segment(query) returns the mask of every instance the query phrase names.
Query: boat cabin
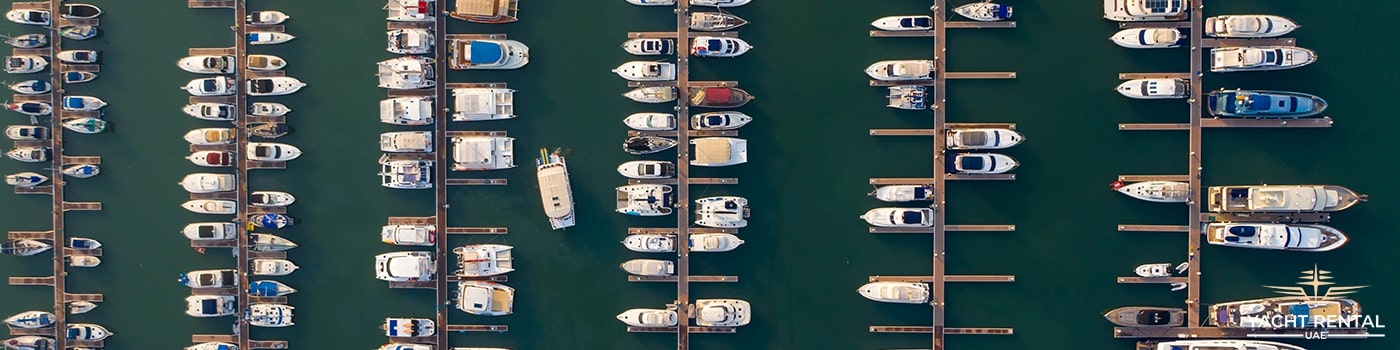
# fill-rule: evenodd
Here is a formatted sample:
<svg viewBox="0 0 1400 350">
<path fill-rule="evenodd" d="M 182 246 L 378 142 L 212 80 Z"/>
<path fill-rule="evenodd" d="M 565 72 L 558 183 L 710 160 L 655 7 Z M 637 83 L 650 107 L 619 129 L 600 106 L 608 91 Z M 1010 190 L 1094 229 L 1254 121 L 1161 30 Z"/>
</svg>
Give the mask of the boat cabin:
<svg viewBox="0 0 1400 350">
<path fill-rule="evenodd" d="M 453 137 L 451 141 L 453 145 L 452 157 L 453 161 L 451 170 L 456 171 L 489 170 L 512 168 L 516 166 L 513 160 L 513 144 L 514 138 L 502 136 L 470 136 L 468 137 Z"/>
<path fill-rule="evenodd" d="M 456 0 L 454 10 L 448 14 L 451 17 L 471 22 L 493 24 L 507 23 L 517 21 L 518 5 L 518 0 Z"/>
<path fill-rule="evenodd" d="M 513 94 L 515 90 L 504 88 L 461 88 L 452 90 L 454 101 L 454 110 L 452 114 L 452 121 L 471 121 L 505 119 L 514 118 L 513 109 Z"/>
<path fill-rule="evenodd" d="M 427 161 L 401 160 L 399 161 L 381 161 L 382 169 L 379 175 L 381 176 L 382 186 L 399 189 L 423 189 L 432 188 L 432 176 L 431 172 L 432 162 Z"/>
</svg>

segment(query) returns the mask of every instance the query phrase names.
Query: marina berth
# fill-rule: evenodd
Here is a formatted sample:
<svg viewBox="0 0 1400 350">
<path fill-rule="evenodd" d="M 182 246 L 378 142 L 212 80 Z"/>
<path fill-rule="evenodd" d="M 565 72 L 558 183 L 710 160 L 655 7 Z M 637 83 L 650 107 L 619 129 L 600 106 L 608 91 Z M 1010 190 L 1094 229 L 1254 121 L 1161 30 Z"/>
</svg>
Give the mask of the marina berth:
<svg viewBox="0 0 1400 350">
<path fill-rule="evenodd" d="M 422 97 L 399 97 L 382 100 L 380 102 L 380 118 L 381 122 L 388 124 L 412 126 L 430 125 L 434 122 L 433 97 L 424 96 Z"/>
<path fill-rule="evenodd" d="M 729 31 L 749 23 L 748 21 L 729 13 L 721 12 L 691 12 L 690 17 L 689 28 L 693 30 L 702 31 Z"/>
<path fill-rule="evenodd" d="M 910 208 L 884 207 L 869 210 L 860 217 L 872 226 L 883 227 L 933 227 L 933 209 L 927 208 Z"/>
<path fill-rule="evenodd" d="M 206 167 L 232 167 L 236 161 L 236 153 L 231 151 L 197 151 L 186 157 L 186 159 L 190 160 L 193 164 Z"/>
<path fill-rule="evenodd" d="M 676 66 L 674 63 L 664 62 L 640 61 L 632 61 L 624 63 L 611 71 L 628 81 L 671 81 L 676 79 Z"/>
<path fill-rule="evenodd" d="M 278 96 L 291 94 L 296 92 L 307 85 L 295 78 L 285 77 L 278 77 L 256 78 L 247 80 L 247 92 L 248 96 Z"/>
<path fill-rule="evenodd" d="M 449 39 L 447 48 L 449 68 L 455 70 L 478 69 L 518 69 L 529 63 L 529 48 L 521 42 L 512 40 L 478 39 Z"/>
<path fill-rule="evenodd" d="M 919 304 L 924 304 L 929 302 L 931 297 L 930 287 L 928 283 L 880 281 L 867 283 L 858 288 L 858 292 L 864 297 L 873 301 L 892 303 Z"/>
<path fill-rule="evenodd" d="M 377 279 L 392 282 L 406 282 L 433 281 L 438 271 L 431 252 L 423 251 L 400 251 L 377 255 L 375 259 L 375 275 Z"/>
<path fill-rule="evenodd" d="M 695 310 L 695 325 L 703 327 L 735 327 L 747 325 L 750 321 L 752 309 L 747 301 L 735 299 L 697 299 L 694 304 Z"/>
<path fill-rule="evenodd" d="M 637 252 L 648 253 L 664 253 L 675 252 L 676 248 L 676 238 L 674 235 L 654 234 L 633 234 L 627 236 L 622 242 L 627 249 Z"/>
<path fill-rule="evenodd" d="M 948 158 L 947 170 L 951 173 L 968 174 L 999 174 L 1009 172 L 1020 165 L 1015 159 L 1003 154 L 995 153 L 957 153 L 952 157 Z"/>
<path fill-rule="evenodd" d="M 742 127 L 752 121 L 753 118 L 744 113 L 735 111 L 719 111 L 715 112 L 706 112 L 695 114 L 691 116 L 691 128 L 694 130 L 734 130 Z"/>
<path fill-rule="evenodd" d="M 395 153 L 415 153 L 430 152 L 434 149 L 432 148 L 433 134 L 431 131 L 403 131 L 401 132 L 388 132 L 380 134 L 380 139 L 379 146 L 381 151 Z"/>
<path fill-rule="evenodd" d="M 273 45 L 287 42 L 295 38 L 295 36 L 290 34 L 279 32 L 247 32 L 247 40 L 249 45 Z"/>
<path fill-rule="evenodd" d="M 237 344 L 226 343 L 222 342 L 205 342 L 186 347 L 185 346 L 184 350 L 238 350 Z"/>
<path fill-rule="evenodd" d="M 78 250 L 90 250 L 102 248 L 102 244 L 97 240 L 89 238 L 73 237 L 68 237 L 68 247 Z"/>
<path fill-rule="evenodd" d="M 625 311 L 615 316 L 618 320 L 629 326 L 638 327 L 672 327 L 678 325 L 678 314 L 675 310 L 659 309 L 634 308 Z"/>
<path fill-rule="evenodd" d="M 678 144 L 674 139 L 652 136 L 635 136 L 625 139 L 622 145 L 624 151 L 629 154 L 638 155 L 650 154 L 660 152 L 674 147 Z"/>
<path fill-rule="evenodd" d="M 1104 18 L 1114 21 L 1124 22 L 1143 21 L 1165 21 L 1186 19 L 1188 0 L 1104 0 Z"/>
<path fill-rule="evenodd" d="M 188 192 L 193 193 L 208 193 L 233 191 L 237 185 L 237 177 L 233 174 L 199 173 L 192 173 L 185 176 L 179 184 Z"/>
<path fill-rule="evenodd" d="M 1296 118 L 1317 116 L 1327 109 L 1327 102 L 1319 97 L 1304 93 L 1281 91 L 1257 90 L 1245 90 L 1241 89 L 1227 90 L 1222 89 L 1208 94 L 1206 104 L 1208 111 L 1213 115 L 1224 117 L 1259 118 Z"/>
<path fill-rule="evenodd" d="M 871 25 L 881 30 L 890 31 L 932 30 L 932 17 L 919 15 L 921 16 L 889 16 L 880 18 L 872 22 Z"/>
<path fill-rule="evenodd" d="M 260 280 L 251 282 L 248 291 L 249 296 L 256 297 L 279 297 L 295 293 L 297 290 L 287 285 L 277 281 L 269 280 Z"/>
<path fill-rule="evenodd" d="M 1126 81 L 1118 85 L 1114 90 L 1127 97 L 1138 99 L 1153 99 L 1186 98 L 1189 93 L 1189 83 L 1188 79 L 1154 78 L 1147 79 L 1135 79 Z"/>
<path fill-rule="evenodd" d="M 1013 8 L 1008 5 L 1003 5 L 991 2 L 991 0 L 985 0 L 981 2 L 967 4 L 954 8 L 953 12 L 972 20 L 988 22 L 1009 19 L 1013 13 Z"/>
<path fill-rule="evenodd" d="M 436 325 L 433 320 L 425 318 L 392 318 L 386 318 L 381 328 L 385 332 L 386 336 L 391 338 L 398 337 L 424 337 L 436 335 Z"/>
<path fill-rule="evenodd" d="M 694 212 L 696 216 L 695 225 L 716 228 L 742 228 L 747 226 L 747 219 L 750 214 L 747 198 L 732 196 L 719 196 L 702 198 L 695 200 Z"/>
<path fill-rule="evenodd" d="M 5 56 L 4 61 L 5 65 L 4 69 L 6 73 L 15 74 L 25 74 L 38 72 L 48 67 L 48 61 L 44 57 L 32 55 L 15 55 L 13 56 Z"/>
<path fill-rule="evenodd" d="M 1302 347 L 1284 343 L 1259 340 L 1241 340 L 1217 339 L 1215 340 L 1185 340 L 1163 341 L 1142 341 L 1137 344 L 1137 350 L 1307 350 Z"/>
<path fill-rule="evenodd" d="M 236 129 L 228 128 L 202 128 L 189 131 L 184 135 L 184 139 L 192 145 L 222 145 L 231 144 L 237 140 L 237 133 Z"/>
<path fill-rule="evenodd" d="M 33 329 L 48 327 L 55 323 L 56 317 L 54 314 L 46 311 L 26 311 L 10 316 L 3 321 L 8 325 L 16 328 Z"/>
<path fill-rule="evenodd" d="M 255 136 L 263 138 L 276 138 L 287 135 L 293 130 L 285 123 L 265 122 L 267 123 L 249 123 L 246 129 L 249 136 Z"/>
<path fill-rule="evenodd" d="M 65 334 L 66 339 L 70 340 L 85 341 L 100 341 L 105 339 L 112 334 L 112 333 L 100 325 L 87 323 L 72 323 L 67 326 Z"/>
<path fill-rule="evenodd" d="M 1024 141 L 1024 136 L 1013 130 L 1001 128 L 973 128 L 969 129 L 947 129 L 946 144 L 948 149 L 954 150 L 1005 149 L 1016 145 Z"/>
<path fill-rule="evenodd" d="M 932 185 L 886 185 L 878 187 L 867 195 L 885 202 L 900 202 L 923 201 L 929 201 L 933 200 L 934 190 Z"/>
<path fill-rule="evenodd" d="M 1251 186 L 1209 186 L 1205 199 L 1208 201 L 1207 210 L 1214 212 L 1248 212 L 1271 213 L 1308 212 L 1331 212 L 1343 210 L 1367 199 L 1367 197 L 1342 186 L 1328 185 L 1255 185 Z"/>
<path fill-rule="evenodd" d="M 50 149 L 46 147 L 17 147 L 5 153 L 10 158 L 22 162 L 32 163 L 45 162 L 49 160 L 50 153 Z"/>
<path fill-rule="evenodd" d="M 217 77 L 194 79 L 181 88 L 194 96 L 227 96 L 232 95 L 236 92 L 234 79 L 226 76 L 217 76 Z"/>
<path fill-rule="evenodd" d="M 236 297 L 232 295 L 193 295 L 186 298 L 187 304 L 186 314 L 195 317 L 216 317 L 229 316 L 234 314 L 238 311 Z"/>
<path fill-rule="evenodd" d="M 32 187 L 37 186 L 46 182 L 50 179 L 46 176 L 32 172 L 22 172 L 5 176 L 5 180 L 7 184 L 19 187 Z"/>
<path fill-rule="evenodd" d="M 16 48 L 26 49 L 27 48 L 40 48 L 48 45 L 48 39 L 45 34 L 37 33 L 32 33 L 15 36 L 0 35 L 0 39 L 3 39 L 4 42 Z"/>
<path fill-rule="evenodd" d="M 381 170 L 378 175 L 381 177 L 381 185 L 385 187 L 397 189 L 425 189 L 432 188 L 431 173 L 433 162 L 420 160 L 380 160 Z"/>
<path fill-rule="evenodd" d="M 284 116 L 292 110 L 285 105 L 280 103 L 266 102 L 253 102 L 248 105 L 248 114 L 256 116 Z"/>
<path fill-rule="evenodd" d="M 232 74 L 236 69 L 237 60 L 234 56 L 228 55 L 192 55 L 181 59 L 177 62 L 177 66 L 183 70 L 191 73 L 202 74 Z"/>
<path fill-rule="evenodd" d="M 90 64 L 95 63 L 99 60 L 99 55 L 98 51 L 92 50 L 65 50 L 56 54 L 55 58 L 64 63 L 75 64 Z"/>
<path fill-rule="evenodd" d="M 94 134 L 103 132 L 108 124 L 105 120 L 89 117 L 85 117 L 81 118 L 76 118 L 68 119 L 62 122 L 62 126 L 68 130 L 84 134 Z"/>
<path fill-rule="evenodd" d="M 574 202 L 565 158 L 558 152 L 548 153 L 543 147 L 540 151 L 540 156 L 537 160 L 537 179 L 542 201 L 543 209 L 548 218 L 552 229 L 556 230 L 574 226 L 575 222 Z"/>
<path fill-rule="evenodd" d="M 452 121 L 478 121 L 507 119 L 514 118 L 513 109 L 514 105 L 513 98 L 515 90 L 504 88 L 460 88 L 452 89 L 453 103 Z"/>
<path fill-rule="evenodd" d="M 922 110 L 927 108 L 926 101 L 927 96 L 926 87 L 922 86 L 902 85 L 897 86 L 892 86 L 888 88 L 888 102 L 887 107 L 908 110 Z"/>
<path fill-rule="evenodd" d="M 670 185 L 648 184 L 637 184 L 617 187 L 616 192 L 617 205 L 616 211 L 623 214 L 635 216 L 664 216 L 672 213 L 673 189 Z"/>
<path fill-rule="evenodd" d="M 455 136 L 449 139 L 452 144 L 452 158 L 453 162 L 451 170 L 456 171 L 479 171 L 515 168 L 513 153 L 514 138 L 503 136 Z"/>
<path fill-rule="evenodd" d="M 431 22 L 435 20 L 434 14 L 436 14 L 435 0 L 390 0 L 383 8 L 387 11 L 386 20 L 393 22 Z"/>
<path fill-rule="evenodd" d="M 932 79 L 932 75 L 935 68 L 934 62 L 930 60 L 888 60 L 886 61 L 880 61 L 868 66 L 865 72 L 873 79 L 884 81 L 897 81 L 928 80 Z"/>
<path fill-rule="evenodd" d="M 702 234 L 693 234 L 689 236 L 689 247 L 691 252 L 724 252 L 731 251 L 746 242 L 736 236 L 737 235 L 726 233 L 704 233 Z"/>
<path fill-rule="evenodd" d="M 103 13 L 101 9 L 95 5 L 76 3 L 74 4 L 61 4 L 59 11 L 60 17 L 68 19 L 94 19 L 98 17 Z"/>
<path fill-rule="evenodd" d="M 675 266 L 674 262 L 668 260 L 646 259 L 633 259 L 620 264 L 620 268 L 633 275 L 659 277 L 672 276 L 675 272 Z"/>
<path fill-rule="evenodd" d="M 743 106 L 755 98 L 746 91 L 742 89 L 731 87 L 692 87 L 688 89 L 691 96 L 690 101 L 691 106 L 699 107 L 720 108 L 731 108 Z"/>
<path fill-rule="evenodd" d="M 20 336 L 2 341 L 6 349 L 19 350 L 53 350 L 54 346 L 54 339 L 38 336 Z"/>
<path fill-rule="evenodd" d="M 420 56 L 404 56 L 378 62 L 378 87 L 389 89 L 412 90 L 430 88 L 436 86 L 436 75 L 432 59 Z"/>
<path fill-rule="evenodd" d="M 677 100 L 677 91 L 675 87 L 667 86 L 650 86 L 648 87 L 639 87 L 624 93 L 623 96 L 631 100 L 642 103 L 665 103 Z"/>
<path fill-rule="evenodd" d="M 619 165 L 617 169 L 620 174 L 627 178 L 640 179 L 661 179 L 674 177 L 676 173 L 676 167 L 674 163 L 667 161 L 653 161 L 644 160 L 640 161 L 629 161 Z"/>
<path fill-rule="evenodd" d="M 0 255 L 11 255 L 24 257 L 31 256 L 47 251 L 53 247 L 49 244 L 37 240 L 27 239 L 17 239 L 0 242 Z"/>
<path fill-rule="evenodd" d="M 52 23 L 51 13 L 47 10 L 25 9 L 11 9 L 6 14 L 6 18 L 10 21 L 16 23 L 29 25 L 48 26 Z"/>
<path fill-rule="evenodd" d="M 1289 329 L 1323 328 L 1326 322 L 1341 322 L 1361 318 L 1361 308 L 1355 300 L 1341 298 L 1322 298 L 1306 296 L 1288 296 L 1212 304 L 1206 318 L 1209 325 L 1225 328 L 1242 328 Z"/>
<path fill-rule="evenodd" d="M 737 7 L 748 4 L 752 0 L 690 0 L 690 6 L 709 6 L 725 8 L 732 7 Z"/>
<path fill-rule="evenodd" d="M 182 234 L 189 239 L 196 241 L 208 241 L 232 239 L 238 237 L 238 225 L 234 223 L 224 222 L 202 222 L 187 224 L 182 230 Z"/>
<path fill-rule="evenodd" d="M 1247 248 L 1295 251 L 1320 252 L 1330 251 L 1343 245 L 1349 240 L 1344 234 L 1335 228 L 1323 225 L 1303 224 L 1241 223 L 1207 223 L 1203 229 L 1209 244 Z"/>
<path fill-rule="evenodd" d="M 1189 39 L 1189 35 L 1184 34 L 1178 28 L 1133 28 L 1121 30 L 1110 37 L 1111 41 L 1122 47 L 1139 49 L 1144 48 L 1172 48 L 1181 46 Z"/>
<path fill-rule="evenodd" d="M 257 227 L 269 229 L 278 229 L 288 227 L 294 224 L 294 219 L 283 214 L 267 213 L 261 214 L 252 214 L 247 217 L 247 222 Z"/>
<path fill-rule="evenodd" d="M 234 269 L 221 269 L 217 270 L 197 270 L 179 274 L 179 283 L 187 287 L 196 289 L 205 288 L 220 288 L 235 287 L 239 285 L 239 278 L 238 271 Z"/>
<path fill-rule="evenodd" d="M 666 113 L 634 113 L 623 119 L 623 123 L 631 129 L 645 131 L 662 131 L 675 130 L 677 127 L 675 114 Z"/>
<path fill-rule="evenodd" d="M 437 239 L 436 227 L 432 225 L 386 225 L 381 228 L 381 241 L 388 244 L 404 246 L 433 246 Z"/>
<path fill-rule="evenodd" d="M 623 42 L 622 47 L 625 52 L 634 55 L 673 55 L 675 52 L 675 40 L 667 38 L 637 38 L 628 40 Z"/>
<path fill-rule="evenodd" d="M 85 301 L 74 301 L 68 302 L 69 308 L 69 314 L 82 314 L 90 311 L 96 308 L 98 306 L 96 304 L 91 302 Z"/>
<path fill-rule="evenodd" d="M 60 36 L 75 40 L 86 40 L 95 37 L 99 31 L 98 27 L 94 25 L 79 25 L 75 26 L 62 26 L 59 30 Z"/>
<path fill-rule="evenodd" d="M 64 84 L 74 84 L 88 82 L 96 79 L 98 75 L 96 73 L 81 71 L 69 71 L 61 73 L 61 77 Z"/>
<path fill-rule="evenodd" d="M 8 86 L 11 90 L 24 95 L 34 95 L 47 93 L 52 90 L 52 84 L 44 80 L 29 80 L 11 84 Z"/>
<path fill-rule="evenodd" d="M 463 281 L 458 283 L 457 308 L 470 314 L 485 316 L 501 316 L 513 313 L 514 289 L 510 287 L 497 283 L 485 281 Z"/>
<path fill-rule="evenodd" d="M 720 137 L 706 137 L 704 138 L 694 138 L 690 140 L 694 148 L 694 158 L 690 161 L 690 165 L 712 167 L 720 167 L 747 163 L 747 140 L 738 138 Z"/>
<path fill-rule="evenodd" d="M 61 172 L 65 175 L 79 179 L 90 178 L 99 174 L 100 172 L 100 166 L 93 164 L 82 164 L 80 165 L 75 165 L 64 168 Z"/>
<path fill-rule="evenodd" d="M 260 71 L 275 71 L 283 68 L 288 64 L 285 60 L 278 56 L 255 54 L 247 55 L 246 62 L 246 66 L 248 69 Z"/>
<path fill-rule="evenodd" d="M 299 266 L 287 259 L 269 259 L 259 258 L 254 259 L 250 262 L 252 275 L 261 276 L 285 276 L 299 269 Z"/>
<path fill-rule="evenodd" d="M 386 31 L 387 39 L 387 45 L 386 50 L 391 53 L 412 55 L 421 54 L 427 54 L 433 51 L 435 41 L 435 37 L 431 29 L 419 28 L 405 28 Z"/>
<path fill-rule="evenodd" d="M 294 203 L 296 199 L 291 193 L 276 191 L 255 191 L 249 194 L 248 204 L 257 207 L 285 207 Z"/>
<path fill-rule="evenodd" d="M 245 146 L 246 152 L 246 156 L 249 160 L 258 161 L 287 161 L 296 159 L 303 153 L 299 148 L 287 144 L 277 143 L 250 142 Z"/>
<path fill-rule="evenodd" d="M 1108 321 L 1118 326 L 1127 327 L 1178 327 L 1184 325 L 1186 314 L 1185 310 L 1176 308 L 1146 307 L 1130 306 L 1111 310 L 1103 315 Z"/>
<path fill-rule="evenodd" d="M 69 266 L 76 267 L 95 267 L 101 264 L 101 259 L 97 257 L 93 256 L 69 256 Z"/>
<path fill-rule="evenodd" d="M 1114 190 L 1130 197 L 1142 200 L 1154 202 L 1173 203 L 1184 203 L 1190 200 L 1191 195 L 1190 184 L 1185 182 L 1165 181 L 1149 181 L 1126 184 L 1120 181 L 1116 181 L 1109 186 Z"/>
<path fill-rule="evenodd" d="M 1259 46 L 1257 47 L 1227 47 L 1215 48 L 1211 50 L 1211 72 L 1220 72 L 1280 70 L 1300 67 L 1317 61 L 1317 55 L 1309 49 L 1289 46 Z"/>
<path fill-rule="evenodd" d="M 199 119 L 214 121 L 231 121 L 235 119 L 236 115 L 232 104 L 208 102 L 201 102 L 185 105 L 181 110 L 186 114 Z"/>
<path fill-rule="evenodd" d="M 7 109 L 29 116 L 43 116 L 51 114 L 53 110 L 52 106 L 49 103 L 40 101 L 22 101 L 24 102 L 10 103 L 5 105 Z"/>
<path fill-rule="evenodd" d="M 237 202 L 230 200 L 219 200 L 200 199 L 188 201 L 182 204 L 182 207 L 194 213 L 207 214 L 232 214 L 236 213 Z"/>
<path fill-rule="evenodd" d="M 282 304 L 259 303 L 253 304 L 244 313 L 249 325 L 260 327 L 285 327 L 294 325 L 293 318 L 293 306 Z"/>
<path fill-rule="evenodd" d="M 1298 28 L 1298 24 L 1290 19 L 1284 17 L 1272 15 L 1256 15 L 1225 15 L 1206 18 L 1204 22 L 1204 34 L 1209 36 L 1231 38 L 1265 38 L 1282 36 Z"/>
<path fill-rule="evenodd" d="M 477 23 L 496 24 L 513 22 L 518 20 L 518 0 L 455 0 L 455 5 L 453 11 L 448 13 L 448 16 L 459 19 Z"/>
<path fill-rule="evenodd" d="M 453 249 L 453 253 L 458 255 L 457 265 L 458 269 L 454 274 L 458 276 L 474 278 L 501 275 L 514 271 L 512 253 L 513 247 L 507 245 L 493 244 L 475 244 L 457 247 Z"/>
<path fill-rule="evenodd" d="M 270 10 L 263 10 L 261 11 L 249 11 L 245 18 L 245 23 L 252 25 L 274 25 L 281 24 L 291 17 L 282 12 Z"/>
<path fill-rule="evenodd" d="M 691 50 L 691 54 L 700 57 L 736 57 L 742 55 L 752 49 L 752 45 L 742 39 L 730 37 L 697 36 L 692 41 Z"/>
</svg>

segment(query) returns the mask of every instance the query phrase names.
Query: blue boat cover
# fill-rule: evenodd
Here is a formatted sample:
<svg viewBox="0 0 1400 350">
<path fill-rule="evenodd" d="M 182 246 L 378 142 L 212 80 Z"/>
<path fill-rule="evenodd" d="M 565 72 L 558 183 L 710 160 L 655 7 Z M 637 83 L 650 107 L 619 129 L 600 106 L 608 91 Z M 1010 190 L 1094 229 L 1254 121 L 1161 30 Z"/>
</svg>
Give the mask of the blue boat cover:
<svg viewBox="0 0 1400 350">
<path fill-rule="evenodd" d="M 67 328 L 66 338 L 70 340 L 74 340 L 79 338 L 78 337 L 82 334 L 81 333 L 80 329 L 76 328 L 69 328 L 68 330 Z"/>
<path fill-rule="evenodd" d="M 398 327 L 398 320 L 390 319 L 388 322 L 388 332 L 390 337 L 399 336 Z"/>
<path fill-rule="evenodd" d="M 84 107 L 83 99 L 77 97 L 69 96 L 65 96 L 63 99 L 63 104 L 65 108 L 74 109 L 79 109 Z"/>
<path fill-rule="evenodd" d="M 709 126 L 718 126 L 724 124 L 725 116 L 712 116 L 705 117 L 705 123 Z"/>
<path fill-rule="evenodd" d="M 257 296 L 269 297 L 277 295 L 277 285 L 268 281 L 258 281 L 252 283 L 249 290 L 249 294 Z"/>
<path fill-rule="evenodd" d="M 80 80 L 83 75 L 79 72 L 73 71 L 75 72 L 64 72 L 64 79 L 70 81 Z M 41 84 L 34 84 L 37 86 L 41 86 Z M 39 81 L 40 83 L 44 83 L 43 81 Z"/>
<path fill-rule="evenodd" d="M 913 27 L 920 28 L 927 28 L 931 27 L 931 18 L 923 17 L 913 18 Z"/>
<path fill-rule="evenodd" d="M 1289 308 L 1289 314 L 1296 316 L 1310 316 L 1310 310 L 1308 306 L 1299 304 L 1301 305 L 1291 305 Z M 1299 318 L 1300 321 L 1305 322 L 1311 322 L 1311 320 L 1306 320 L 1306 318 Z"/>
<path fill-rule="evenodd" d="M 1267 111 L 1271 108 L 1273 100 L 1272 96 L 1261 94 L 1253 94 L 1249 96 L 1249 100 L 1250 104 L 1249 106 L 1250 110 L 1257 111 Z"/>
<path fill-rule="evenodd" d="M 917 211 L 907 211 L 903 213 L 903 224 L 918 224 L 922 222 L 923 216 L 921 212 Z"/>
<path fill-rule="evenodd" d="M 49 84 L 47 81 L 39 80 L 35 80 L 30 86 L 34 90 L 40 91 L 49 90 Z M 67 73 L 68 74 L 74 74 L 77 72 Z"/>
<path fill-rule="evenodd" d="M 1011 14 L 1011 7 L 1004 5 L 997 5 L 996 8 L 996 19 L 1006 19 L 1010 18 Z"/>
<path fill-rule="evenodd" d="M 478 63 L 487 63 L 500 61 L 503 55 L 503 50 L 500 44 L 490 42 L 476 41 L 472 41 L 470 51 L 471 62 Z"/>
<path fill-rule="evenodd" d="M 926 192 L 927 188 L 925 187 L 919 186 L 921 187 L 915 187 L 914 190 L 914 198 L 923 198 L 926 196 Z"/>
<path fill-rule="evenodd" d="M 267 213 L 269 214 L 263 214 L 256 217 L 253 219 L 257 220 L 261 227 L 270 228 L 279 228 L 277 220 L 277 214 Z"/>
<path fill-rule="evenodd" d="M 986 167 L 985 165 L 984 158 L 975 156 L 969 156 L 965 157 L 960 157 L 960 165 L 962 169 L 982 169 Z"/>
<path fill-rule="evenodd" d="M 707 49 L 710 51 L 721 51 L 723 48 L 723 42 L 718 39 L 711 39 L 707 41 Z"/>
<path fill-rule="evenodd" d="M 37 103 L 22 103 L 19 107 L 20 111 L 28 113 L 37 113 L 42 111 L 41 104 Z"/>
</svg>

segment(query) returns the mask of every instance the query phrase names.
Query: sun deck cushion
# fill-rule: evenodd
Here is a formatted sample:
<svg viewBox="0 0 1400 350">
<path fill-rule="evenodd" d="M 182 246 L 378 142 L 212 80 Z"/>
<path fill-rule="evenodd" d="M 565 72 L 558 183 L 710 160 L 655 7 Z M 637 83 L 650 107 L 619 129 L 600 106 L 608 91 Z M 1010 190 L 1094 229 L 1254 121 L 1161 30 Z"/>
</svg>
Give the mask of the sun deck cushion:
<svg viewBox="0 0 1400 350">
<path fill-rule="evenodd" d="M 967 156 L 959 158 L 959 164 L 961 169 L 966 170 L 979 170 L 983 169 L 987 167 L 986 161 L 983 157 L 971 156 Z"/>
<path fill-rule="evenodd" d="M 503 50 L 500 44 L 491 42 L 477 41 L 473 41 L 471 44 L 470 56 L 473 63 L 489 63 L 499 61 L 503 55 Z"/>
</svg>

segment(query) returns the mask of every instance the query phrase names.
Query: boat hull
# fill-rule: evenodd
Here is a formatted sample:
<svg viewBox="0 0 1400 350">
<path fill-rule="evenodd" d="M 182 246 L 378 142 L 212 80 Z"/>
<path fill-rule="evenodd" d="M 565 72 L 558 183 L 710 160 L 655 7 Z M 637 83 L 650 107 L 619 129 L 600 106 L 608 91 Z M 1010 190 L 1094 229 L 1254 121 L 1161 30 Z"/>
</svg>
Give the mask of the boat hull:
<svg viewBox="0 0 1400 350">
<path fill-rule="evenodd" d="M 1299 118 L 1316 116 L 1325 111 L 1328 105 L 1326 101 L 1316 96 L 1303 93 L 1283 91 L 1259 90 L 1222 90 L 1210 92 L 1207 98 L 1206 104 L 1210 114 L 1223 117 L 1254 118 Z"/>
</svg>

